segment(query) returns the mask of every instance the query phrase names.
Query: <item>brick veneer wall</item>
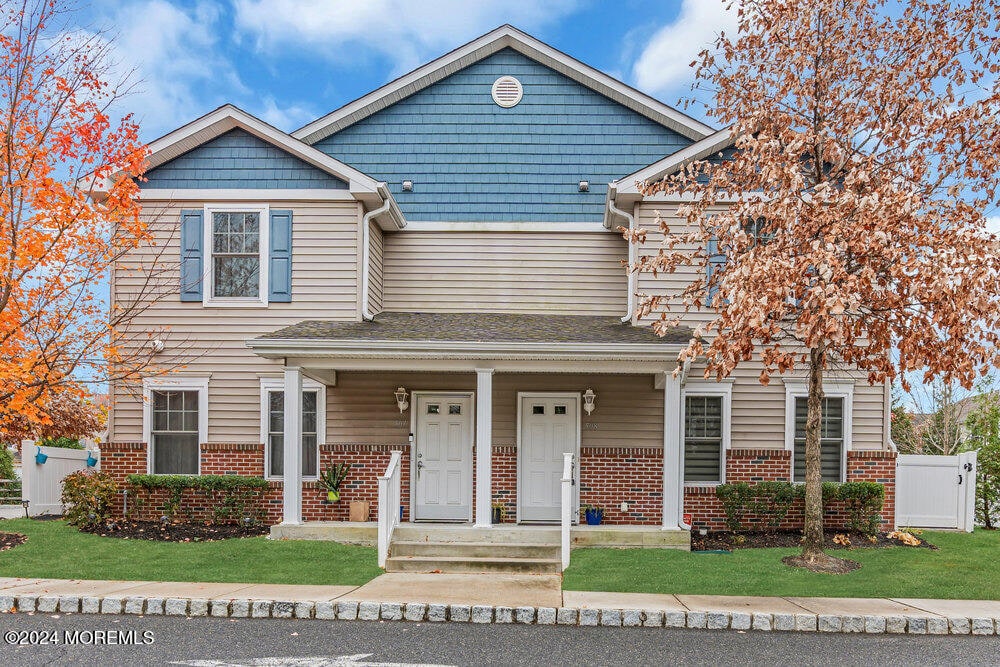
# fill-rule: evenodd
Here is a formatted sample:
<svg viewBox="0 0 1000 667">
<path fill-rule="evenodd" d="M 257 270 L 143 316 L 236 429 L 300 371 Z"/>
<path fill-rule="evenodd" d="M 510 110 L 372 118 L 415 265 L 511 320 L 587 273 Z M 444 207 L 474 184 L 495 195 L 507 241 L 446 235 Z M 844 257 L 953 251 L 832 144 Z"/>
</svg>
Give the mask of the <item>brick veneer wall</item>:
<svg viewBox="0 0 1000 667">
<path fill-rule="evenodd" d="M 603 522 L 609 524 L 637 524 L 656 525 L 662 522 L 663 497 L 662 493 L 663 457 L 661 450 L 650 448 L 619 448 L 583 447 L 580 456 L 580 505 L 596 505 L 604 509 Z M 628 502 L 628 510 L 622 513 L 621 506 L 622 501 Z"/>
<path fill-rule="evenodd" d="M 611 448 L 583 447 L 580 455 L 580 503 L 604 507 L 606 524 L 660 524 L 662 509 L 662 451 L 654 448 Z M 376 520 L 378 509 L 377 477 L 386 470 L 392 450 L 402 451 L 401 501 L 404 521 L 410 520 L 410 472 L 409 447 L 402 445 L 327 444 L 320 447 L 320 469 L 346 461 L 353 466 L 342 488 L 340 502 L 328 503 L 325 491 L 317 481 L 303 481 L 303 516 L 304 520 L 347 521 L 350 501 L 365 500 L 370 503 L 369 520 Z M 726 473 L 728 482 L 749 482 L 790 479 L 791 452 L 783 449 L 735 449 L 727 452 Z M 896 453 L 887 451 L 849 451 L 846 476 L 849 481 L 877 481 L 885 486 L 882 529 L 894 527 Z M 262 476 L 264 469 L 264 446 L 259 444 L 201 444 L 202 473 Z M 517 453 L 514 445 L 495 445 L 492 450 L 492 501 L 503 503 L 506 510 L 505 523 L 515 523 L 517 507 Z M 123 485 L 128 474 L 147 472 L 146 443 L 105 443 L 101 450 L 101 467 Z M 692 514 L 693 527 L 725 530 L 725 513 L 713 486 L 689 486 L 684 491 L 684 512 Z M 272 481 L 260 501 L 259 514 L 270 524 L 281 522 L 282 509 L 282 482 Z M 185 492 L 181 502 L 187 513 L 195 519 L 211 519 L 214 500 L 201 492 Z M 166 491 L 144 492 L 142 515 L 132 515 L 145 520 L 159 520 Z M 842 503 L 831 503 L 825 512 L 830 526 L 843 526 L 847 516 Z M 782 528 L 801 528 L 803 521 L 803 506 L 799 500 L 791 507 Z M 629 504 L 626 513 L 619 508 L 623 500 Z M 121 500 L 116 503 L 118 513 L 122 511 Z"/>
<path fill-rule="evenodd" d="M 847 455 L 847 481 L 873 481 L 883 484 L 885 492 L 882 514 L 882 530 L 889 530 L 894 527 L 895 515 L 895 475 L 896 453 L 889 451 L 849 451 Z M 786 450 L 732 450 L 728 453 L 726 466 L 727 482 L 753 482 L 768 480 L 789 480 L 792 453 Z M 721 501 L 715 496 L 715 486 L 686 486 L 684 496 L 684 511 L 691 514 L 693 527 L 714 530 L 726 530 L 724 510 Z M 825 525 L 843 527 L 848 517 L 844 504 L 840 502 L 832 502 L 825 509 Z M 801 528 L 804 521 L 803 501 L 795 501 L 780 528 L 789 529 Z M 756 517 L 750 516 L 748 520 L 753 521 Z"/>
</svg>

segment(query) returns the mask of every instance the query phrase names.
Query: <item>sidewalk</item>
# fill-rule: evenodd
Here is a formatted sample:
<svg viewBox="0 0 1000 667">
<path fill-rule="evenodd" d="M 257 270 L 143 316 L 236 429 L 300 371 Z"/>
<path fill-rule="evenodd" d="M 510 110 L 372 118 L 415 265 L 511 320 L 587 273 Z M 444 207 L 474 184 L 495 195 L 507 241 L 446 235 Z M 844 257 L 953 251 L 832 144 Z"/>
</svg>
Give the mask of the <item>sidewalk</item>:
<svg viewBox="0 0 1000 667">
<path fill-rule="evenodd" d="M 1000 633 L 1000 601 L 900 599 L 709 596 L 563 591 L 557 575 L 392 574 L 383 575 L 362 586 L 314 586 L 263 584 L 68 580 L 0 578 L 0 611 L 24 613 L 66 613 L 207 616 L 237 618 L 296 618 L 362 620 L 626 626 L 777 631 L 862 632 L 869 633 L 994 635 Z"/>
</svg>

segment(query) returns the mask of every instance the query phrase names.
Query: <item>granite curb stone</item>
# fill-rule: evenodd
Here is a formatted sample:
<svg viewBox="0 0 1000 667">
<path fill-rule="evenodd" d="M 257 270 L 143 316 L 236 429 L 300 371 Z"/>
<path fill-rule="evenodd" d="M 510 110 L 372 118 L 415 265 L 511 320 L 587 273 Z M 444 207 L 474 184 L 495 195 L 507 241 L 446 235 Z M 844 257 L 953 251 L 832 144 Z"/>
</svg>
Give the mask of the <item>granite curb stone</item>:
<svg viewBox="0 0 1000 667">
<path fill-rule="evenodd" d="M 470 622 L 477 623 L 682 628 L 747 631 L 797 631 L 802 632 L 935 635 L 970 635 L 991 636 L 1000 633 L 997 620 L 987 616 L 974 617 L 910 614 L 906 615 L 781 613 L 738 611 L 686 611 L 606 607 L 598 608 L 468 605 L 415 602 L 333 601 L 242 599 L 165 598 L 133 596 L 15 595 L 0 596 L 0 607 L 24 613 L 142 614 L 199 617 L 262 618 L 431 622 Z"/>
</svg>

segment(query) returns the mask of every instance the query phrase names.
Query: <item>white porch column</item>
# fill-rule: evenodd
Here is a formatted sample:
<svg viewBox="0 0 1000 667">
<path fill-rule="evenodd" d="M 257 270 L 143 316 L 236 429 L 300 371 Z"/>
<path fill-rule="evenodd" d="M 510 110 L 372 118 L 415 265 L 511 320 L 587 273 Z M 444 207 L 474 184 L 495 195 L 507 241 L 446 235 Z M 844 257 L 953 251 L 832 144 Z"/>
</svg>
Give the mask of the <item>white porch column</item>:
<svg viewBox="0 0 1000 667">
<path fill-rule="evenodd" d="M 300 367 L 285 367 L 284 373 L 283 412 L 284 417 L 283 446 L 283 524 L 302 524 L 302 373 Z"/>
<path fill-rule="evenodd" d="M 683 478 L 684 454 L 681 438 L 681 379 L 674 377 L 672 371 L 664 371 L 664 415 L 663 506 L 662 529 L 678 529 L 683 506 Z"/>
<path fill-rule="evenodd" d="M 476 476 L 475 527 L 491 527 L 491 513 L 492 507 L 491 496 L 492 430 L 492 378 L 494 369 L 477 369 L 476 414 Z"/>
</svg>

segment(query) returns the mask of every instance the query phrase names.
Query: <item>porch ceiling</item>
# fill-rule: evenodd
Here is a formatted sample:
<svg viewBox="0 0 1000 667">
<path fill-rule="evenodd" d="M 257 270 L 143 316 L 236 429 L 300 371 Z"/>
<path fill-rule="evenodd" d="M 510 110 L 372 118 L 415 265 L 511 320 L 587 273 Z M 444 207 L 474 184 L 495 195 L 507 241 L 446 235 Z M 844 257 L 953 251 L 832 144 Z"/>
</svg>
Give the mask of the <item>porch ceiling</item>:
<svg viewBox="0 0 1000 667">
<path fill-rule="evenodd" d="M 382 312 L 371 322 L 308 320 L 247 341 L 247 345 L 259 355 L 269 358 L 406 359 L 445 359 L 628 360 L 665 363 L 676 359 L 676 352 L 691 339 L 692 331 L 685 327 L 677 327 L 662 338 L 648 328 L 623 324 L 615 317 L 478 313 L 438 313 Z"/>
</svg>

